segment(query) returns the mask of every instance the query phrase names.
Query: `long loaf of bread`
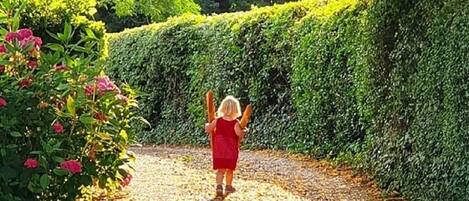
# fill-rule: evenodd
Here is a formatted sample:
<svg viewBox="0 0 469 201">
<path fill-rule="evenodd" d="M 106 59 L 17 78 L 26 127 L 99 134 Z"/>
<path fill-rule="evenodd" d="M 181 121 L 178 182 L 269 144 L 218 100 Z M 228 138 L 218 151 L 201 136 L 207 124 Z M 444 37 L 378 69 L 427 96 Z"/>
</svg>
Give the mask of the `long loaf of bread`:
<svg viewBox="0 0 469 201">
<path fill-rule="evenodd" d="M 252 112 L 252 106 L 249 104 L 246 108 L 243 113 L 243 115 L 240 122 L 240 126 L 242 129 L 246 128 L 247 125 L 250 119 Z"/>
<path fill-rule="evenodd" d="M 215 105 L 213 99 L 213 92 L 210 90 L 209 90 L 206 95 L 207 112 L 208 122 L 209 123 L 210 123 L 215 120 Z M 210 145 L 212 149 L 213 147 L 213 143 L 214 131 L 212 131 L 210 137 Z"/>
<path fill-rule="evenodd" d="M 215 121 L 215 105 L 213 99 L 213 93 L 211 90 L 207 92 L 206 96 L 207 112 L 208 118 L 208 122 L 211 123 L 214 119 Z"/>
</svg>

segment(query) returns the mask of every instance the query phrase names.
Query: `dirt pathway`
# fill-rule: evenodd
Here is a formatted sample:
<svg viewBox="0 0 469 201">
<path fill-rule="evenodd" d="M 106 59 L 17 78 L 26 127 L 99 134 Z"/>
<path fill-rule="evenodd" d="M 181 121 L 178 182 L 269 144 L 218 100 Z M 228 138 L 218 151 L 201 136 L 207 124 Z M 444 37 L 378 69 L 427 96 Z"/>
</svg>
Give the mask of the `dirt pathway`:
<svg viewBox="0 0 469 201">
<path fill-rule="evenodd" d="M 339 176 L 340 172 L 333 170 L 326 170 L 317 164 L 319 162 L 291 156 L 278 152 L 266 151 L 241 151 L 237 172 L 235 174 L 234 186 L 239 190 L 227 197 L 225 201 L 259 200 L 266 201 L 288 200 L 295 201 L 318 200 L 382 200 L 379 195 L 379 191 L 365 182 L 356 182 L 350 177 Z M 148 200 L 167 201 L 198 201 L 213 197 L 214 191 L 214 175 L 211 169 L 210 149 L 197 148 L 157 146 L 131 149 L 137 154 L 137 160 L 135 165 L 136 171 L 130 189 L 132 199 L 140 201 Z"/>
</svg>

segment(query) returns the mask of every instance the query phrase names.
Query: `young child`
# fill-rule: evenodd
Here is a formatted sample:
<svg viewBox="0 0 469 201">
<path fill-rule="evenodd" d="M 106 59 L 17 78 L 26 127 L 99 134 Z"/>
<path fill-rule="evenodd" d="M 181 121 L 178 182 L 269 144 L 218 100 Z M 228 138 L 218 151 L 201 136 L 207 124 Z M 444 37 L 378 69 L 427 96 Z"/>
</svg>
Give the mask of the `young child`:
<svg viewBox="0 0 469 201">
<path fill-rule="evenodd" d="M 216 170 L 216 196 L 223 196 L 223 179 L 226 174 L 226 180 L 225 193 L 231 193 L 235 192 L 235 188 L 232 186 L 233 176 L 233 172 L 236 168 L 239 151 L 239 142 L 244 136 L 244 132 L 241 127 L 237 118 L 241 116 L 241 111 L 239 101 L 232 96 L 227 96 L 222 102 L 217 112 L 217 117 L 213 122 L 205 124 L 205 131 L 210 134 L 215 131 L 212 144 L 212 155 L 213 169 Z"/>
</svg>

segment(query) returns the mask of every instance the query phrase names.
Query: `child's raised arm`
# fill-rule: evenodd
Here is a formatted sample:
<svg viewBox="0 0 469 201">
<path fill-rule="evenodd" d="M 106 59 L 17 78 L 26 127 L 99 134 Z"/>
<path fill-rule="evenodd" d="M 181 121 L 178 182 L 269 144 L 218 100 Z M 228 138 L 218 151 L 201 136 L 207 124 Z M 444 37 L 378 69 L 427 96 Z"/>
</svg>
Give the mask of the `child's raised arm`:
<svg viewBox="0 0 469 201">
<path fill-rule="evenodd" d="M 206 123 L 205 126 L 205 131 L 207 134 L 211 134 L 213 132 L 216 127 L 216 120 L 214 120 L 210 123 Z"/>
</svg>

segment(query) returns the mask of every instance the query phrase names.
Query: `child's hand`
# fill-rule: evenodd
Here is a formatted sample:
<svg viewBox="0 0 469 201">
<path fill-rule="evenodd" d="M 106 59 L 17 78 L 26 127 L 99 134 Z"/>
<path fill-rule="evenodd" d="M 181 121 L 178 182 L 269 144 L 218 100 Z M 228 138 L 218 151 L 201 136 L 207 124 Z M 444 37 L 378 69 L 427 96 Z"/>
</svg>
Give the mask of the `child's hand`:
<svg viewBox="0 0 469 201">
<path fill-rule="evenodd" d="M 205 126 L 205 132 L 208 134 L 212 134 L 213 131 L 215 127 L 213 124 L 215 123 L 206 123 Z"/>
<path fill-rule="evenodd" d="M 246 134 L 249 130 L 248 128 L 244 128 L 243 130 L 242 128 L 242 133 L 239 137 L 239 143 L 243 142 Z"/>
<path fill-rule="evenodd" d="M 206 123 L 204 129 L 205 127 L 205 132 L 208 133 L 210 133 L 209 126 L 210 128 L 210 123 Z"/>
<path fill-rule="evenodd" d="M 249 132 L 249 129 L 247 127 L 243 129 L 244 134 L 245 133 Z"/>
</svg>

